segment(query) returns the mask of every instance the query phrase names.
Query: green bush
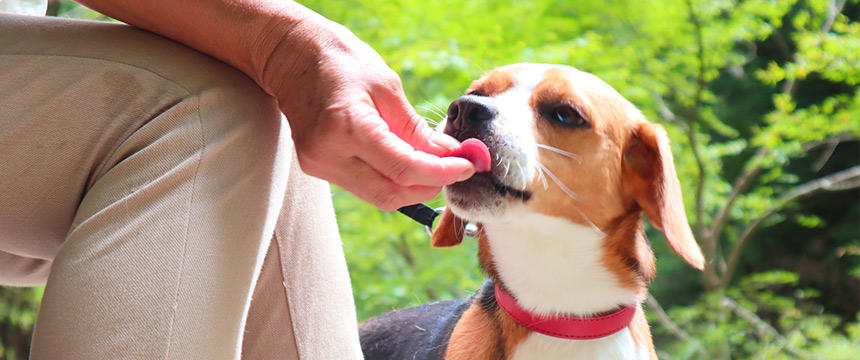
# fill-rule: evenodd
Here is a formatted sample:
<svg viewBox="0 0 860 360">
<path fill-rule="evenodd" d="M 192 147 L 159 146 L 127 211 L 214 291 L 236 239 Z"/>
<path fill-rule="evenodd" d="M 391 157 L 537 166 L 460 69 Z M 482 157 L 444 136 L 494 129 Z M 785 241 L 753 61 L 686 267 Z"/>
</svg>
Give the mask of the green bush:
<svg viewBox="0 0 860 360">
<path fill-rule="evenodd" d="M 797 274 L 786 271 L 771 271 L 749 275 L 740 280 L 737 285 L 726 290 L 709 292 L 690 305 L 674 307 L 668 311 L 669 315 L 693 340 L 682 341 L 656 318 L 651 318 L 659 348 L 666 359 L 820 359 L 825 360 L 854 359 L 860 351 L 860 326 L 856 314 L 853 321 L 844 322 L 837 316 L 829 313 L 816 301 L 820 293 L 816 290 L 800 286 Z"/>
</svg>

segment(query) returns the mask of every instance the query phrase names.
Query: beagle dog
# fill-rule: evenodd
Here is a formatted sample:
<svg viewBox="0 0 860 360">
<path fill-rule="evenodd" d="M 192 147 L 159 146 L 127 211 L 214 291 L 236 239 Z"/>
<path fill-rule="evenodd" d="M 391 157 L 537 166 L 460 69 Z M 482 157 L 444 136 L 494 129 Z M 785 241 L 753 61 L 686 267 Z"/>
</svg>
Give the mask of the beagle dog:
<svg viewBox="0 0 860 360">
<path fill-rule="evenodd" d="M 689 227 L 666 133 L 661 126 L 647 121 L 640 112 L 609 85 L 590 74 L 565 66 L 538 64 L 516 64 L 494 69 L 471 85 L 466 95 L 451 103 L 446 121 L 440 128 L 460 141 L 473 137 L 487 144 L 491 157 L 491 170 L 444 188 L 447 206 L 432 236 L 432 245 L 440 248 L 460 244 L 467 221 L 478 225 L 479 263 L 489 278 L 478 292 L 468 299 L 440 302 L 386 314 L 366 321 L 360 327 L 361 343 L 366 359 L 444 359 L 448 360 L 515 359 L 657 359 L 641 304 L 647 293 L 646 287 L 655 275 L 655 259 L 642 227 L 643 213 L 664 234 L 673 251 L 693 267 L 702 270 L 705 261 Z"/>
</svg>

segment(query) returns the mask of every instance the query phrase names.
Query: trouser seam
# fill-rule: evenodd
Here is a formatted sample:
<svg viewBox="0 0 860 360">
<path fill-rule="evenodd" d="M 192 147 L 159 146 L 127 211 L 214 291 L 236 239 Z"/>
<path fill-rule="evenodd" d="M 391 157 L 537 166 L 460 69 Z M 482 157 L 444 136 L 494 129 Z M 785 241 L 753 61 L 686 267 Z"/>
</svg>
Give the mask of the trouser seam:
<svg viewBox="0 0 860 360">
<path fill-rule="evenodd" d="M 135 133 L 145 126 L 151 121 L 182 103 L 181 98 L 171 102 L 165 106 L 154 115 L 149 118 L 139 122 L 134 126 L 130 126 L 118 139 L 110 150 L 103 158 L 99 160 L 99 163 L 91 173 L 85 185 L 84 194 L 88 192 L 96 183 L 114 164 L 109 163 L 117 153 Z"/>
<path fill-rule="evenodd" d="M 281 246 L 281 236 L 280 236 L 276 224 L 276 228 L 274 232 L 274 239 L 277 245 L 278 251 L 277 250 L 278 268 L 280 271 L 282 282 L 281 289 L 284 293 L 284 297 L 286 304 L 286 309 L 289 313 L 291 333 L 296 350 L 297 360 L 301 360 L 302 356 L 299 347 L 299 340 L 296 335 L 296 328 L 295 319 L 289 296 L 289 291 L 287 291 L 286 281 L 287 281 L 286 275 L 286 270 L 284 266 L 284 261 L 282 253 L 285 249 L 285 248 Z"/>
<path fill-rule="evenodd" d="M 184 234 L 183 241 L 183 248 L 176 283 L 176 290 L 171 308 L 172 312 L 168 328 L 168 335 L 164 359 L 169 359 L 170 350 L 173 338 L 174 324 L 177 316 L 179 299 L 182 287 L 182 277 L 185 267 L 188 245 L 191 217 L 197 180 L 199 173 L 203 155 L 206 149 L 206 142 L 200 112 L 200 101 L 199 96 L 195 96 L 194 99 L 196 110 L 196 118 L 198 125 L 198 129 L 201 141 L 190 192 L 189 200 L 187 208 Z"/>
</svg>

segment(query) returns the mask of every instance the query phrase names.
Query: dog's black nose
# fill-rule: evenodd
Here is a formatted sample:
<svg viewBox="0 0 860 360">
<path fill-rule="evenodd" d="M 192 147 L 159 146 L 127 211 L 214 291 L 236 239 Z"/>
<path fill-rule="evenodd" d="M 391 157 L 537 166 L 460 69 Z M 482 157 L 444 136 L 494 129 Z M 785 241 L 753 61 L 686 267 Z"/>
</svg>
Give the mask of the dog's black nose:
<svg viewBox="0 0 860 360">
<path fill-rule="evenodd" d="M 453 101 L 449 107 L 447 117 L 448 125 L 456 128 L 463 129 L 479 126 L 481 123 L 490 121 L 496 117 L 497 111 L 493 105 L 488 100 L 489 98 L 472 95 L 465 95 Z"/>
</svg>

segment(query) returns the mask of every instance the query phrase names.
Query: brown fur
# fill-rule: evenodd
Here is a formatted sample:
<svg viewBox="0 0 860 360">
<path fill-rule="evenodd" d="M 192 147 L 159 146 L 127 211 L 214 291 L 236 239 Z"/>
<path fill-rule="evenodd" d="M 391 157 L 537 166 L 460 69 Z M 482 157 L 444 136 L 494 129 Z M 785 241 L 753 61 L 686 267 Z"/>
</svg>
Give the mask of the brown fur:
<svg viewBox="0 0 860 360">
<path fill-rule="evenodd" d="M 479 304 L 475 303 L 465 312 L 453 331 L 448 345 L 445 360 L 492 360 L 503 359 L 513 354 L 517 346 L 528 336 L 531 331 L 513 321 L 499 307 L 490 313 Z"/>
<path fill-rule="evenodd" d="M 500 359 L 496 344 L 497 340 L 501 339 L 501 330 L 493 317 L 486 313 L 479 304 L 473 304 L 463 315 L 452 332 L 445 356 L 445 360 L 463 360 Z"/>
<path fill-rule="evenodd" d="M 568 196 L 561 187 L 547 180 L 550 185 L 546 191 L 526 203 L 531 211 L 568 219 L 579 224 L 597 227 L 607 235 L 600 260 L 617 276 L 620 286 L 636 290 L 644 297 L 647 285 L 655 275 L 655 260 L 651 249 L 642 232 L 642 211 L 646 213 L 653 225 L 664 232 L 671 248 L 687 262 L 697 269 L 702 269 L 704 260 L 689 227 L 665 131 L 658 125 L 647 122 L 638 110 L 612 88 L 592 75 L 564 68 L 553 68 L 546 72 L 544 78 L 537 84 L 528 101 L 535 115 L 533 126 L 536 141 L 578 155 L 578 160 L 540 149 L 538 160 L 555 174 L 576 196 Z M 497 359 L 500 351 L 511 355 L 515 348 L 530 333 L 499 310 L 491 315 L 474 303 L 453 330 L 446 359 Z M 514 86 L 516 74 L 530 65 L 524 64 L 495 69 L 472 84 L 468 92 L 491 97 Z M 539 117 L 560 104 L 565 104 L 577 110 L 590 125 L 585 128 L 561 128 Z M 638 304 L 636 314 L 629 327 L 636 344 L 647 346 L 651 359 L 657 359 L 642 307 Z M 500 286 L 504 287 L 497 275 L 487 240 L 482 233 L 479 244 L 479 256 L 482 267 Z M 443 219 L 443 239 L 462 224 Z M 529 189 L 543 188 L 542 181 L 537 177 L 528 185 Z M 451 240 L 439 239 L 440 243 L 453 244 Z M 438 246 L 434 233 L 434 246 Z"/>
<path fill-rule="evenodd" d="M 650 329 L 644 314 L 641 304 L 639 304 L 633 319 L 628 327 L 631 333 L 633 340 L 637 347 L 644 346 L 648 349 L 649 357 L 652 360 L 657 360 L 656 351 L 652 341 Z"/>
<path fill-rule="evenodd" d="M 548 71 L 544 79 L 537 85 L 529 102 L 537 116 L 559 104 L 566 104 L 578 110 L 590 124 L 590 129 L 562 129 L 540 118 L 533 121 L 537 142 L 555 147 L 578 155 L 580 161 L 544 150 L 539 152 L 539 160 L 559 178 L 565 180 L 565 185 L 577 195 L 576 200 L 564 193 L 560 187 L 550 184 L 548 196 L 543 196 L 529 204 L 531 209 L 548 215 L 567 218 L 579 224 L 594 225 L 602 229 L 607 228 L 615 218 L 625 213 L 628 207 L 620 190 L 621 179 L 620 175 L 621 143 L 624 139 L 623 127 L 615 123 L 627 120 L 623 113 L 617 110 L 618 106 L 609 106 L 607 98 L 598 91 L 578 91 L 574 88 L 589 88 L 591 79 L 585 76 L 573 78 L 568 72 L 559 69 Z M 596 104 L 607 107 L 608 111 L 597 112 L 592 109 Z M 543 187 L 539 179 L 534 179 L 529 188 Z M 608 192 L 596 192 L 591 189 L 608 189 Z"/>
<path fill-rule="evenodd" d="M 556 186 L 551 186 L 552 196 L 545 196 L 530 204 L 531 208 L 549 215 L 568 218 L 577 223 L 597 226 L 607 234 L 602 261 L 618 277 L 620 285 L 632 289 L 642 289 L 654 275 L 654 259 L 649 246 L 641 234 L 641 220 L 638 207 L 623 193 L 622 156 L 624 145 L 630 137 L 630 126 L 645 119 L 631 119 L 631 115 L 640 114 L 616 92 L 597 79 L 585 73 L 571 74 L 563 69 L 551 69 L 536 87 L 529 102 L 537 116 L 559 104 L 566 104 L 578 110 L 590 125 L 590 129 L 561 129 L 541 119 L 535 119 L 534 124 L 539 143 L 550 145 L 578 155 L 582 162 L 546 151 L 540 152 L 540 161 L 565 183 L 578 197 L 573 199 Z M 608 189 L 597 193 L 591 189 Z M 542 186 L 534 181 L 533 187 Z"/>
<path fill-rule="evenodd" d="M 490 248 L 489 242 L 484 231 L 479 231 L 479 246 L 478 251 L 479 265 L 489 278 L 493 279 L 500 283 L 501 283 L 497 271 L 495 267 L 494 262 Z"/>
<path fill-rule="evenodd" d="M 689 227 L 681 195 L 680 185 L 674 168 L 672 155 L 665 132 L 658 124 L 641 123 L 636 130 L 635 135 L 625 150 L 624 157 L 625 192 L 637 202 L 647 213 L 652 224 L 663 231 L 670 246 L 679 256 L 692 266 L 700 270 L 704 268 L 704 259 Z"/>
<path fill-rule="evenodd" d="M 465 234 L 465 222 L 450 211 L 446 209 L 441 216 L 438 224 L 431 236 L 431 246 L 436 247 L 450 247 L 460 244 Z"/>
<path fill-rule="evenodd" d="M 496 69 L 489 72 L 481 78 L 473 82 L 467 91 L 467 94 L 475 94 L 483 96 L 494 96 L 507 90 L 514 85 L 514 79 L 508 72 L 498 69 Z"/>
<path fill-rule="evenodd" d="M 531 332 L 530 330 L 520 325 L 514 321 L 500 309 L 495 313 L 496 321 L 498 322 L 504 341 L 504 347 L 505 354 L 513 354 L 517 346 L 526 339 Z"/>
<path fill-rule="evenodd" d="M 641 296 L 645 296 L 645 288 L 655 275 L 655 260 L 651 249 L 642 233 L 641 216 L 638 209 L 622 216 L 610 225 L 603 247 L 602 263 L 617 276 L 621 285 L 632 290 L 639 290 Z"/>
</svg>

